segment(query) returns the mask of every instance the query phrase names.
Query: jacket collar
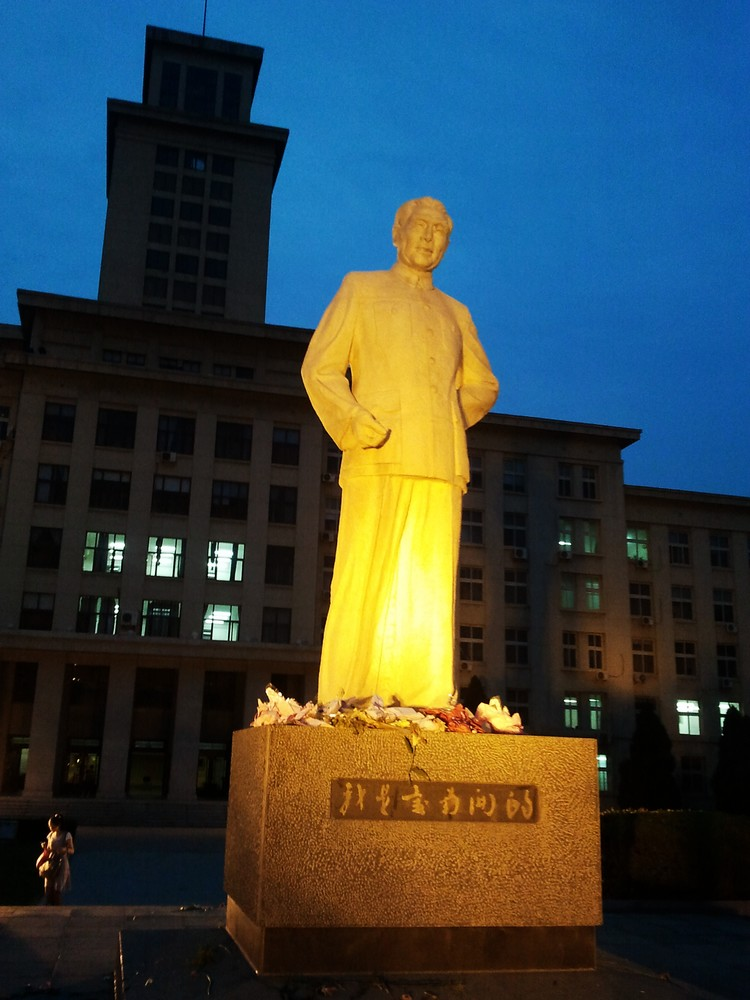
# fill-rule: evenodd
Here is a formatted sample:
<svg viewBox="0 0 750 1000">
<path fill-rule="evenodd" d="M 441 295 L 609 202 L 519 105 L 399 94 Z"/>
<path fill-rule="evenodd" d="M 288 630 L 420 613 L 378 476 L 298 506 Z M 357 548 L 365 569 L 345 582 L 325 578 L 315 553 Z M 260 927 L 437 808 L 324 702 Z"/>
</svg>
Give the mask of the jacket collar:
<svg viewBox="0 0 750 1000">
<path fill-rule="evenodd" d="M 432 272 L 417 272 L 398 261 L 391 267 L 391 272 L 414 288 L 425 291 L 430 291 L 434 289 L 432 277 Z"/>
</svg>

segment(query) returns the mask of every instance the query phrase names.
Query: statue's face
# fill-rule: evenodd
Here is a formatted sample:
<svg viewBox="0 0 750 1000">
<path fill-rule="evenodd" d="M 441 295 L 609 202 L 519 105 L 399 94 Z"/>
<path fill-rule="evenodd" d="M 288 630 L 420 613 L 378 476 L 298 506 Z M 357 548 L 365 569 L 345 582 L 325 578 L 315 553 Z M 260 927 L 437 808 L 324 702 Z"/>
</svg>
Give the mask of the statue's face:
<svg viewBox="0 0 750 1000">
<path fill-rule="evenodd" d="M 444 255 L 448 245 L 450 236 L 448 223 L 442 213 L 430 208 L 416 208 L 394 233 L 394 239 L 397 249 L 397 256 L 399 261 L 412 269 L 426 272 L 434 270 L 438 266 Z"/>
</svg>

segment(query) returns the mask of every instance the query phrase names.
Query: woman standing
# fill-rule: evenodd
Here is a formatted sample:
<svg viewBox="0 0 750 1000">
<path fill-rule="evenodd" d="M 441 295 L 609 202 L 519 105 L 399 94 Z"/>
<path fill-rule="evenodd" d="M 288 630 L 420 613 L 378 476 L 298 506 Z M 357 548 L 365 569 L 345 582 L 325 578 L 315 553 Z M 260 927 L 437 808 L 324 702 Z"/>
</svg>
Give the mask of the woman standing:
<svg viewBox="0 0 750 1000">
<path fill-rule="evenodd" d="M 68 857 L 74 853 L 74 845 L 71 833 L 65 829 L 64 819 L 60 814 L 56 814 L 49 818 L 48 826 L 50 831 L 42 845 L 42 853 L 37 860 L 38 870 L 47 861 L 59 859 L 57 869 L 48 875 L 44 874 L 44 888 L 47 905 L 60 906 L 62 893 L 70 888 L 71 881 Z"/>
</svg>

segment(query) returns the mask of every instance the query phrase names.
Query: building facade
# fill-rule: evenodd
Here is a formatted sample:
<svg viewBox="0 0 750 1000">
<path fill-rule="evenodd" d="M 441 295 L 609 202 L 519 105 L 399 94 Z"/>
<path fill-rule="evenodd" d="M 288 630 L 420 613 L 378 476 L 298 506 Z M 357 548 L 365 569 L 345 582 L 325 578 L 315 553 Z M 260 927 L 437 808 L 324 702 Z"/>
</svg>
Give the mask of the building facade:
<svg viewBox="0 0 750 1000">
<path fill-rule="evenodd" d="M 142 105 L 109 101 L 108 206 L 98 301 L 20 291 L 20 325 L 0 327 L 0 817 L 69 811 L 85 822 L 220 824 L 224 822 L 232 732 L 250 723 L 268 682 L 300 700 L 313 699 L 339 520 L 338 454 L 307 402 L 298 373 L 311 330 L 268 325 L 264 320 L 271 196 L 287 132 L 248 121 L 263 52 L 252 47 L 148 28 Z M 673 741 L 686 805 L 706 805 L 723 717 L 731 704 L 744 710 L 743 690 L 750 680 L 750 499 L 626 486 L 622 453 L 641 436 L 633 429 L 491 414 L 469 433 L 473 480 L 464 503 L 457 614 L 457 679 L 466 702 L 499 694 L 537 735 L 591 735 L 599 740 L 602 802 L 615 802 L 619 765 L 627 756 L 638 704 L 653 704 Z"/>
</svg>

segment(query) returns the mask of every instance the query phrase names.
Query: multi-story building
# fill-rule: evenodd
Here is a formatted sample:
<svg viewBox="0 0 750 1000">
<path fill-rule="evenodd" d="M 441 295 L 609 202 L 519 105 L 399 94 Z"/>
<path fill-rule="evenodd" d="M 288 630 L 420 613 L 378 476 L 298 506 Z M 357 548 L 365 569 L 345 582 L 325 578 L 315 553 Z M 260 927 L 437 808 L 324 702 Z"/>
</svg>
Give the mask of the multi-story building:
<svg viewBox="0 0 750 1000">
<path fill-rule="evenodd" d="M 224 818 L 232 731 L 249 723 L 267 682 L 300 699 L 313 699 L 339 520 L 338 455 L 303 394 L 299 368 L 311 331 L 264 323 L 271 195 L 287 132 L 247 121 L 263 53 L 252 47 L 148 28 L 143 103 L 109 102 L 108 205 L 99 295 L 96 301 L 19 291 L 20 325 L 0 328 L 0 817 L 68 810 L 87 822 L 220 824 Z M 599 739 L 602 801 L 613 802 L 640 700 L 651 700 L 672 738 L 687 804 L 705 804 L 723 715 L 750 680 L 750 499 L 624 486 L 622 452 L 641 436 L 632 429 L 491 414 L 470 432 L 473 481 L 464 503 L 457 618 L 459 684 L 467 700 L 499 693 L 536 735 L 592 734 Z"/>
</svg>

